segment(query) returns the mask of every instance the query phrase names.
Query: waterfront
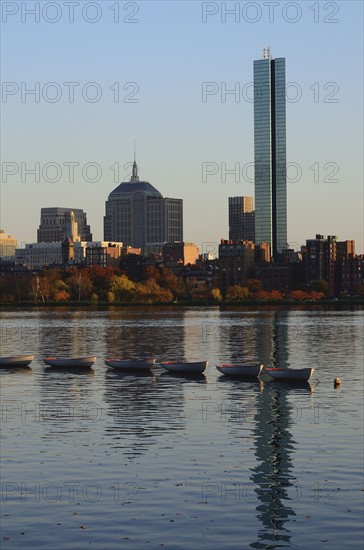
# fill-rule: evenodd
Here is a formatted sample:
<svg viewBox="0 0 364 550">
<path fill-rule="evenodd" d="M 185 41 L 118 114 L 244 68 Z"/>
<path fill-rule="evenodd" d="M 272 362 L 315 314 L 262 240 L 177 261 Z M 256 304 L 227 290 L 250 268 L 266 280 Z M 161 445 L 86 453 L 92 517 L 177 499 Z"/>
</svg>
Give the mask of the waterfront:
<svg viewBox="0 0 364 550">
<path fill-rule="evenodd" d="M 360 548 L 362 543 L 363 459 L 363 310 L 348 309 L 262 309 L 251 311 L 240 308 L 149 308 L 68 311 L 62 308 L 1 312 L 1 355 L 33 353 L 37 356 L 29 369 L 1 370 L 2 402 L 2 535 L 4 548 L 53 549 L 116 548 L 216 549 L 273 548 Z M 315 366 L 316 372 L 310 384 L 292 386 L 254 380 L 248 382 L 226 379 L 215 370 L 215 364 L 240 360 L 298 368 Z M 124 375 L 105 368 L 104 357 L 153 355 L 161 360 L 184 358 L 188 360 L 209 359 L 205 375 L 196 379 L 171 376 L 158 367 L 152 373 L 138 376 Z M 46 355 L 98 355 L 94 369 L 81 373 L 58 372 L 46 368 L 41 359 Z M 333 379 L 339 375 L 343 385 L 334 390 Z"/>
</svg>

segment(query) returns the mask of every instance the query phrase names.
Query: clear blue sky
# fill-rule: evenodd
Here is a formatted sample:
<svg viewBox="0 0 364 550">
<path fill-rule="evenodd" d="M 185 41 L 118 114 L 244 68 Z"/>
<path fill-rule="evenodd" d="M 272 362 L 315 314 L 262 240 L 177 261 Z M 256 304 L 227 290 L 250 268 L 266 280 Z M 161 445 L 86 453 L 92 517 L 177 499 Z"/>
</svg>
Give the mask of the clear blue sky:
<svg viewBox="0 0 364 550">
<path fill-rule="evenodd" d="M 101 240 L 105 200 L 116 185 L 112 165 L 120 163 L 120 181 L 128 177 L 130 172 L 122 167 L 133 158 L 133 139 L 137 139 L 137 156 L 141 178 L 150 181 L 164 196 L 182 198 L 184 202 L 184 239 L 200 245 L 228 237 L 228 196 L 255 194 L 248 163 L 253 163 L 253 105 L 250 101 L 254 59 L 261 59 L 263 47 L 270 46 L 273 57 L 285 57 L 288 87 L 287 120 L 288 162 L 298 164 L 302 172 L 300 181 L 288 183 L 288 240 L 295 248 L 317 233 L 338 235 L 340 239 L 356 239 L 358 253 L 363 253 L 363 4 L 359 1 L 331 2 L 202 2 L 196 1 L 84 2 L 80 0 L 75 6 L 72 24 L 68 2 L 39 2 L 39 23 L 27 10 L 34 9 L 36 2 L 2 2 L 2 96 L 1 151 L 3 171 L 19 170 L 2 182 L 1 227 L 22 242 L 35 242 L 41 207 L 60 206 L 83 208 L 87 213 L 95 239 Z M 92 167 L 82 176 L 82 168 L 89 162 L 98 164 L 103 172 L 98 182 L 87 181 L 97 176 Z M 236 183 L 234 175 L 221 177 L 222 162 L 231 170 L 237 162 L 241 172 Z M 203 82 L 213 82 L 217 93 L 202 100 Z M 40 167 L 40 183 L 23 171 L 37 162 Z M 203 180 L 203 162 L 218 169 L 218 173 Z M 242 92 L 238 98 L 231 94 L 222 101 L 221 91 L 224 87 Z M 39 103 L 25 91 L 37 86 L 40 91 Z M 56 170 L 49 163 L 57 163 L 61 169 L 58 183 L 47 182 L 56 176 Z M 76 162 L 74 182 L 69 181 L 69 162 Z M 73 103 L 69 101 L 71 86 L 64 82 L 75 82 Z M 224 5 L 228 10 L 238 6 L 239 12 L 224 15 Z M 103 94 L 99 101 L 91 102 L 96 93 Z M 296 170 L 289 170 L 290 178 L 295 178 Z M 114 100 L 119 88 L 119 101 Z"/>
</svg>

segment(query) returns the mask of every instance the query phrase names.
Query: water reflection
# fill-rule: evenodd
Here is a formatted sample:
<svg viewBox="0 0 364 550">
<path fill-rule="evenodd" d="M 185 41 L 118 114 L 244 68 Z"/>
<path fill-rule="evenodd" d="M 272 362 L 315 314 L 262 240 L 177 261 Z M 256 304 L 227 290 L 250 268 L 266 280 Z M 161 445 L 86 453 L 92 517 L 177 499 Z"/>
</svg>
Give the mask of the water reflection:
<svg viewBox="0 0 364 550">
<path fill-rule="evenodd" d="M 61 373 L 71 376 L 65 378 L 65 380 L 69 379 L 73 379 L 72 377 L 81 375 L 91 377 L 95 375 L 95 371 L 91 368 L 87 367 L 79 367 L 75 368 L 75 367 L 70 368 L 64 367 L 53 367 L 49 366 L 44 368 L 44 374 Z"/>
<path fill-rule="evenodd" d="M 267 386 L 258 396 L 256 401 L 257 413 L 254 418 L 255 450 L 257 464 L 252 473 L 251 478 L 257 498 L 260 503 L 257 507 L 257 516 L 263 526 L 258 532 L 257 541 L 251 544 L 251 548 L 275 548 L 274 541 L 279 547 L 290 542 L 290 531 L 286 524 L 287 520 L 296 514 L 291 504 L 299 495 L 297 481 L 293 473 L 292 454 L 294 450 L 295 442 L 289 430 L 293 408 L 288 402 L 284 391 Z"/>
<path fill-rule="evenodd" d="M 163 372 L 160 376 L 161 379 L 174 379 L 182 382 L 186 382 L 191 381 L 206 384 L 207 382 L 206 376 L 202 373 L 173 373 Z"/>
<path fill-rule="evenodd" d="M 168 357 L 172 358 L 176 355 L 183 358 L 185 351 L 185 333 L 188 313 L 184 310 L 163 310 L 159 308 L 154 308 L 150 310 L 138 310 L 116 311 L 110 314 L 109 322 L 104 326 L 102 337 L 105 347 L 105 355 L 109 357 L 117 357 L 125 359 L 149 357 L 154 357 L 158 360 L 164 360 Z"/>
<path fill-rule="evenodd" d="M 66 437 L 67 433 L 72 437 L 74 433 L 87 432 L 94 429 L 93 422 L 100 419 L 101 408 L 93 399 L 93 387 L 92 382 L 96 374 L 92 368 L 69 369 L 60 367 L 44 367 L 39 376 L 39 413 L 43 428 L 42 440 L 60 440 L 69 445 Z"/>
<path fill-rule="evenodd" d="M 288 319 L 289 311 L 280 311 L 268 310 L 257 313 L 249 311 L 242 315 L 241 311 L 231 312 L 224 317 L 224 322 L 220 324 L 218 331 L 209 326 L 205 329 L 206 335 L 216 339 L 218 343 L 218 354 L 223 362 L 254 364 L 261 363 L 265 365 L 278 364 L 282 367 L 288 366 L 288 356 L 287 352 L 288 340 Z"/>
<path fill-rule="evenodd" d="M 19 374 L 23 375 L 27 375 L 32 374 L 32 368 L 29 366 L 18 367 L 6 366 L 4 366 L 4 365 L 0 367 L 0 375 L 4 376 L 8 374 L 9 375 Z"/>
<path fill-rule="evenodd" d="M 249 545 L 253 548 L 263 549 L 291 546 L 291 532 L 288 524 L 295 515 L 294 504 L 301 497 L 300 488 L 294 473 L 294 455 L 296 443 L 291 433 L 292 424 L 299 420 L 299 409 L 291 403 L 292 396 L 300 399 L 312 396 L 310 383 L 297 384 L 274 382 L 267 383 L 260 379 L 237 380 L 222 376 L 217 379 L 229 388 L 227 401 L 230 409 L 227 413 L 232 433 L 242 438 L 248 430 L 252 430 L 256 461 L 256 466 L 250 470 L 251 492 L 249 500 L 257 503 L 256 510 L 261 526 L 257 534 L 257 539 Z M 289 354 L 290 342 L 288 329 L 289 311 L 267 311 L 258 316 L 248 314 L 225 326 L 220 353 L 228 356 L 230 361 L 257 362 L 283 367 L 289 367 L 291 363 Z"/>
<path fill-rule="evenodd" d="M 294 503 L 301 497 L 301 490 L 294 473 L 293 459 L 296 443 L 290 431 L 292 424 L 299 419 L 297 414 L 298 410 L 288 399 L 289 393 L 292 389 L 292 384 L 284 385 L 277 383 L 272 383 L 263 385 L 263 391 L 258 394 L 256 400 L 256 408 L 257 412 L 254 418 L 255 452 L 257 463 L 252 472 L 251 478 L 259 504 L 256 509 L 258 518 L 263 525 L 257 534 L 257 540 L 249 545 L 253 548 L 275 548 L 291 545 L 291 532 L 289 528 L 289 521 L 295 516 Z M 270 329 L 265 332 L 266 339 L 264 346 L 266 356 L 271 358 L 273 364 L 286 368 L 290 364 L 289 353 L 288 318 L 290 312 L 284 311 L 272 312 Z M 303 396 L 310 396 L 310 386 L 307 382 L 303 387 L 295 387 L 293 391 L 299 392 Z"/>
<path fill-rule="evenodd" d="M 175 384 L 171 378 L 157 377 L 152 372 L 142 376 L 120 373 L 110 369 L 106 371 L 104 386 L 105 390 L 104 400 L 108 405 L 108 417 L 105 429 L 105 434 L 113 439 L 113 449 L 118 449 L 129 459 L 133 459 L 145 453 L 150 445 L 155 444 L 156 439 L 175 431 L 182 430 L 185 426 L 184 401 L 183 388 L 181 384 Z"/>
<path fill-rule="evenodd" d="M 41 323 L 37 335 L 43 356 L 82 356 L 94 354 L 95 344 L 99 336 L 97 320 L 90 316 L 90 312 L 81 310 L 62 311 L 58 311 L 55 317 L 53 310 L 41 312 Z"/>
</svg>

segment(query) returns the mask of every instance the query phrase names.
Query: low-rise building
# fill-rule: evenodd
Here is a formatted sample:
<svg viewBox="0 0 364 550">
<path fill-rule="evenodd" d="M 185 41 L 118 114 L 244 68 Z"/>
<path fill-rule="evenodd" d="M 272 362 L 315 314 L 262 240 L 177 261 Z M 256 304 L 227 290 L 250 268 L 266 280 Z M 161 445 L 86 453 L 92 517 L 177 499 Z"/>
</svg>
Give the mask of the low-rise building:
<svg viewBox="0 0 364 550">
<path fill-rule="evenodd" d="M 101 242 L 88 243 L 88 245 L 86 248 L 85 255 L 86 265 L 91 266 L 98 265 L 98 266 L 119 268 L 122 251 L 123 243 Z"/>
<path fill-rule="evenodd" d="M 173 243 L 165 243 L 163 247 L 163 259 L 168 267 L 169 262 L 171 264 L 177 264 L 185 266 L 186 264 L 195 265 L 199 258 L 199 250 L 197 246 L 193 243 L 185 242 L 175 242 Z"/>
<path fill-rule="evenodd" d="M 219 246 L 219 265 L 220 289 L 224 297 L 230 285 L 244 285 L 248 279 L 254 277 L 254 243 L 251 241 L 241 241 L 221 240 L 221 244 Z"/>
<path fill-rule="evenodd" d="M 364 287 L 364 255 L 359 255 L 354 257 L 343 259 L 339 263 L 340 280 L 340 284 L 341 292 L 350 296 L 357 295 L 361 291 L 361 287 Z"/>
<path fill-rule="evenodd" d="M 293 290 L 301 288 L 305 283 L 305 278 L 304 265 L 301 261 L 296 263 L 276 264 L 274 263 L 258 266 L 256 270 L 256 278 L 261 281 L 262 290 L 268 291 L 277 290 L 285 294 Z"/>
<path fill-rule="evenodd" d="M 10 258 L 15 256 L 15 251 L 18 246 L 18 241 L 9 234 L 5 233 L 4 230 L 0 229 L 0 259 Z"/>
<path fill-rule="evenodd" d="M 334 296 L 340 291 L 339 274 L 338 270 L 339 262 L 352 257 L 355 251 L 355 242 L 351 240 L 349 241 L 338 241 L 336 236 L 327 236 L 317 234 L 315 239 L 306 240 L 306 254 L 305 258 L 306 266 L 306 283 L 308 286 L 313 282 L 319 280 L 326 280 L 329 285 L 329 292 L 330 296 Z"/>
<path fill-rule="evenodd" d="M 271 259 L 271 257 L 270 244 L 267 242 L 263 242 L 259 244 L 260 245 L 255 244 L 255 263 L 258 264 L 266 263 L 270 263 Z"/>
<path fill-rule="evenodd" d="M 43 268 L 53 265 L 57 266 L 68 265 L 112 265 L 118 268 L 122 247 L 122 243 L 114 243 L 98 241 L 96 242 L 73 242 L 70 237 L 66 237 L 62 242 L 40 243 L 27 243 L 24 248 L 20 248 L 16 250 L 16 255 L 17 261 L 33 268 Z"/>
<path fill-rule="evenodd" d="M 66 236 L 72 236 L 74 241 L 78 240 L 88 242 L 92 242 L 92 235 L 90 227 L 87 223 L 87 215 L 82 209 L 58 207 L 41 208 L 41 215 L 40 224 L 37 233 L 37 240 L 39 243 L 44 242 L 62 242 Z"/>
</svg>

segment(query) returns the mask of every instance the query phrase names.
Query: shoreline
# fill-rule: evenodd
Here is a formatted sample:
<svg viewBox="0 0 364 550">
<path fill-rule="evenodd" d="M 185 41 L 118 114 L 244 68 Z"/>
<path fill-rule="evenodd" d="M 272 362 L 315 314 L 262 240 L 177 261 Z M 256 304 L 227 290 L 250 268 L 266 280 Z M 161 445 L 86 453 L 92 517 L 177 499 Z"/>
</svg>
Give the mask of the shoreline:
<svg viewBox="0 0 364 550">
<path fill-rule="evenodd" d="M 304 307 L 329 306 L 330 308 L 340 306 L 364 306 L 364 299 L 339 299 L 337 300 L 321 300 L 303 301 L 281 300 L 266 300 L 258 301 L 254 300 L 234 301 L 223 301 L 219 302 L 208 300 L 193 301 L 173 302 L 155 302 L 151 303 L 137 302 L 113 302 L 115 303 L 101 302 L 93 303 L 89 301 L 79 302 L 72 301 L 62 302 L 10 302 L 0 303 L 0 310 L 4 309 L 19 308 L 76 308 L 99 309 L 111 308 L 148 307 L 161 306 L 167 308 L 174 307 L 178 308 L 191 307 L 208 307 L 229 308 L 230 306 L 247 308 L 252 307 L 257 307 L 257 308 L 274 306 L 293 307 Z"/>
</svg>

